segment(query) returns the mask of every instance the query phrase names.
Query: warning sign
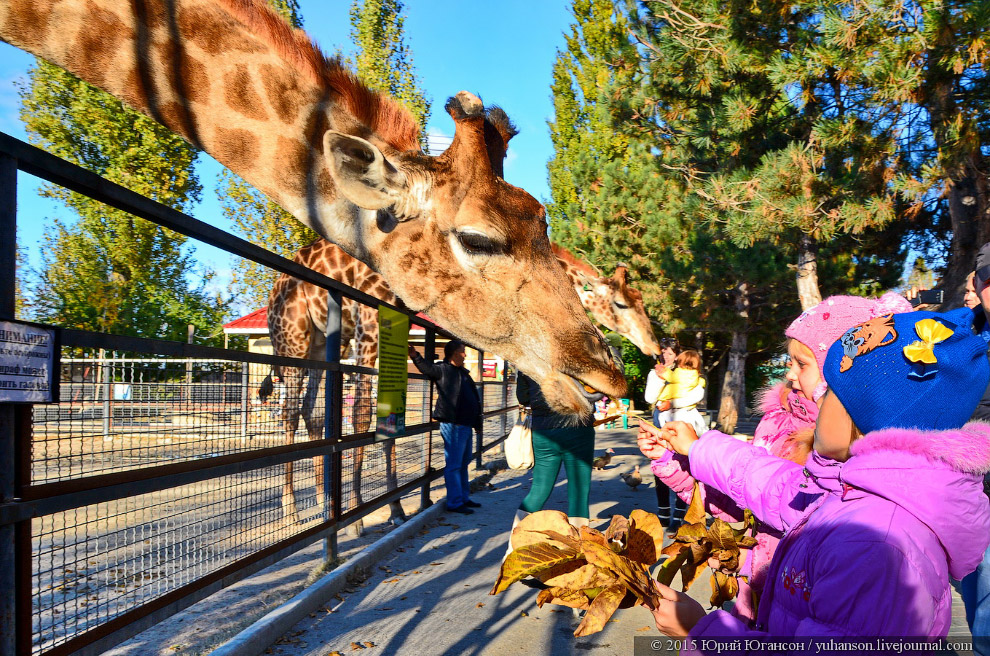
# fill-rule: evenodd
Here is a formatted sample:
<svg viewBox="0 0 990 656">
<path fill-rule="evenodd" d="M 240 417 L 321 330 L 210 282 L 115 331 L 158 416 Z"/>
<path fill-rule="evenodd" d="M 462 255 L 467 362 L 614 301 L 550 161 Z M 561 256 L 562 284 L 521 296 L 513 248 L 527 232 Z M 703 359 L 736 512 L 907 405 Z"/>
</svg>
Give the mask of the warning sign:
<svg viewBox="0 0 990 656">
<path fill-rule="evenodd" d="M 27 403 L 53 403 L 54 386 L 53 382 L 55 358 L 55 330 L 14 322 L 0 321 L 0 402 Z"/>
</svg>

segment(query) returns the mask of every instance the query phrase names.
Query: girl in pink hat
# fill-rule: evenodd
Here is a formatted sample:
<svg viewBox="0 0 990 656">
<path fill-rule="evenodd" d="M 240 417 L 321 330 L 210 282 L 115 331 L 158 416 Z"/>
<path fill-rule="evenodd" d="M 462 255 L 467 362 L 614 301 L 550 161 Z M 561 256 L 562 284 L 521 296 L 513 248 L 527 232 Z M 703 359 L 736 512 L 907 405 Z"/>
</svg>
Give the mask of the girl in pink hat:
<svg viewBox="0 0 990 656">
<path fill-rule="evenodd" d="M 888 293 L 877 299 L 848 296 L 832 296 L 804 312 L 785 330 L 789 363 L 785 379 L 761 393 L 760 405 L 763 416 L 755 431 L 753 444 L 780 458 L 803 464 L 812 448 L 813 434 L 820 404 L 827 388 L 823 373 L 825 359 L 830 345 L 852 326 L 884 314 L 912 311 L 912 307 L 904 297 L 894 293 Z M 741 619 L 752 622 L 755 618 L 754 594 L 757 599 L 763 588 L 767 569 L 781 534 L 760 522 L 755 529 L 756 545 L 745 558 L 739 572 L 739 589 L 732 613 Z M 691 501 L 695 481 L 690 472 L 687 458 L 668 451 L 662 457 L 652 461 L 651 467 L 654 474 L 686 501 Z M 706 510 L 714 516 L 730 522 L 741 521 L 745 511 L 717 489 L 702 484 L 699 489 L 703 496 Z"/>
</svg>

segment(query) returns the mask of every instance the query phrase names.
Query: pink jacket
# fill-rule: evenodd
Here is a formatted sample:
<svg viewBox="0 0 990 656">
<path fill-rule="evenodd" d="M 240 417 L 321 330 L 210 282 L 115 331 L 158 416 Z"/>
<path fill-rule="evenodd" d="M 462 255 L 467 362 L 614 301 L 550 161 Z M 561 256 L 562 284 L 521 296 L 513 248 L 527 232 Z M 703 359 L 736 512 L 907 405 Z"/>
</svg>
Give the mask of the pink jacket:
<svg viewBox="0 0 990 656">
<path fill-rule="evenodd" d="M 791 391 L 787 397 L 789 409 L 785 409 L 780 402 L 781 390 L 786 383 L 782 382 L 765 390 L 761 396 L 762 419 L 756 429 L 753 445 L 777 457 L 802 463 L 807 452 L 794 437 L 795 432 L 813 428 L 818 414 L 818 405 Z M 739 578 L 739 590 L 732 613 L 744 621 L 754 621 L 752 593 L 762 593 L 766 572 L 780 537 L 780 532 L 758 522 L 755 535 L 757 544 L 746 557 L 740 572 L 748 581 Z M 668 452 L 665 456 L 650 463 L 653 473 L 685 501 L 690 503 L 695 483 L 686 457 Z M 699 487 L 707 511 L 715 517 L 731 522 L 742 521 L 744 511 L 727 496 L 714 488 L 703 484 Z"/>
<path fill-rule="evenodd" d="M 960 429 L 934 432 L 890 428 L 867 434 L 854 443 L 848 461 L 836 462 L 813 452 L 804 466 L 769 456 L 760 450 L 711 430 L 691 446 L 690 456 L 698 478 L 727 491 L 769 525 L 785 533 L 768 571 L 755 630 L 723 611 L 711 612 L 690 631 L 693 638 L 723 637 L 737 639 L 741 651 L 759 650 L 746 641 L 770 635 L 779 637 L 880 636 L 942 638 L 950 629 L 952 599 L 949 578 L 959 579 L 977 567 L 990 540 L 990 506 L 983 491 L 982 475 L 990 469 L 990 423 L 972 422 Z"/>
</svg>

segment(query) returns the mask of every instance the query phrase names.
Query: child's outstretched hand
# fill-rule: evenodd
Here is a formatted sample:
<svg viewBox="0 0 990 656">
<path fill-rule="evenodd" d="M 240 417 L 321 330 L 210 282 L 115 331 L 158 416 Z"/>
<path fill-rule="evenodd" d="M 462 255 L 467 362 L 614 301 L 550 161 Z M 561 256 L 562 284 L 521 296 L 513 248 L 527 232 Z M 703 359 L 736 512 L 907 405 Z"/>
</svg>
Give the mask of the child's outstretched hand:
<svg viewBox="0 0 990 656">
<path fill-rule="evenodd" d="M 706 612 L 700 603 L 688 596 L 656 581 L 652 581 L 660 597 L 657 609 L 652 611 L 658 630 L 665 635 L 676 638 L 685 638 L 698 622 L 705 616 Z"/>
<path fill-rule="evenodd" d="M 694 429 L 690 424 L 680 421 L 672 421 L 665 424 L 662 430 L 661 443 L 671 450 L 682 455 L 687 455 L 690 448 L 693 443 L 699 439 Z"/>
<path fill-rule="evenodd" d="M 639 429 L 637 436 L 637 443 L 642 453 L 647 457 L 653 460 L 663 457 L 667 450 L 661 443 L 660 434 L 662 430 L 643 420 L 640 420 Z"/>
</svg>

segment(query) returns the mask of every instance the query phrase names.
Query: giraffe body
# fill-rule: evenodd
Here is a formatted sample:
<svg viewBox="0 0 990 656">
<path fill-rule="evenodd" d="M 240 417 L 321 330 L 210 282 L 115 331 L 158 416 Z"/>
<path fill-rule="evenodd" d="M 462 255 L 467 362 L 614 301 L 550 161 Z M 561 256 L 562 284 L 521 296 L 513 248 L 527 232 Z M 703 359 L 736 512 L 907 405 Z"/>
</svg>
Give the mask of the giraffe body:
<svg viewBox="0 0 990 656">
<path fill-rule="evenodd" d="M 275 283 L 269 299 L 268 320 L 274 353 L 281 356 L 319 360 L 325 359 L 327 319 L 327 290 L 282 273 Z M 324 378 L 318 370 L 276 365 L 273 373 L 280 376 L 286 386 L 285 416 L 284 421 L 286 443 L 293 444 L 301 415 L 305 422 L 308 438 L 314 440 L 322 439 L 325 406 L 320 397 Z M 297 263 L 391 304 L 397 301 L 382 278 L 367 266 L 326 240 L 319 240 L 297 251 L 293 259 Z M 378 350 L 377 310 L 344 297 L 341 309 L 341 334 L 342 358 L 347 357 L 352 339 L 355 365 L 375 369 Z M 372 379 L 366 374 L 356 374 L 354 403 L 343 411 L 350 413 L 355 433 L 369 431 L 374 410 L 371 406 Z M 293 483 L 293 463 L 287 463 L 282 498 L 283 516 L 290 523 L 298 520 Z M 364 450 L 363 446 L 352 449 L 352 498 L 354 507 L 362 503 L 361 485 Z M 389 492 L 397 487 L 397 467 L 394 442 L 389 440 L 381 443 L 385 453 L 387 485 Z M 391 521 L 403 521 L 406 517 L 398 500 L 390 504 Z M 323 489 L 322 457 L 314 458 L 317 491 Z M 351 525 L 357 534 L 362 531 L 361 521 Z"/>
<path fill-rule="evenodd" d="M 497 177 L 487 153 L 484 107 L 477 97 L 461 91 L 445 105 L 455 124 L 454 142 L 436 158 L 420 152 L 415 121 L 397 102 L 366 89 L 336 60 L 326 58 L 301 31 L 292 30 L 263 0 L 0 0 L 0 39 L 59 65 L 186 137 L 324 237 L 377 271 L 409 308 L 426 313 L 463 340 L 507 358 L 541 385 L 549 402 L 562 413 L 585 413 L 592 407 L 581 382 L 615 397 L 625 393 L 625 380 L 600 334 L 594 329 L 550 249 L 544 208 L 531 195 Z"/>
</svg>

